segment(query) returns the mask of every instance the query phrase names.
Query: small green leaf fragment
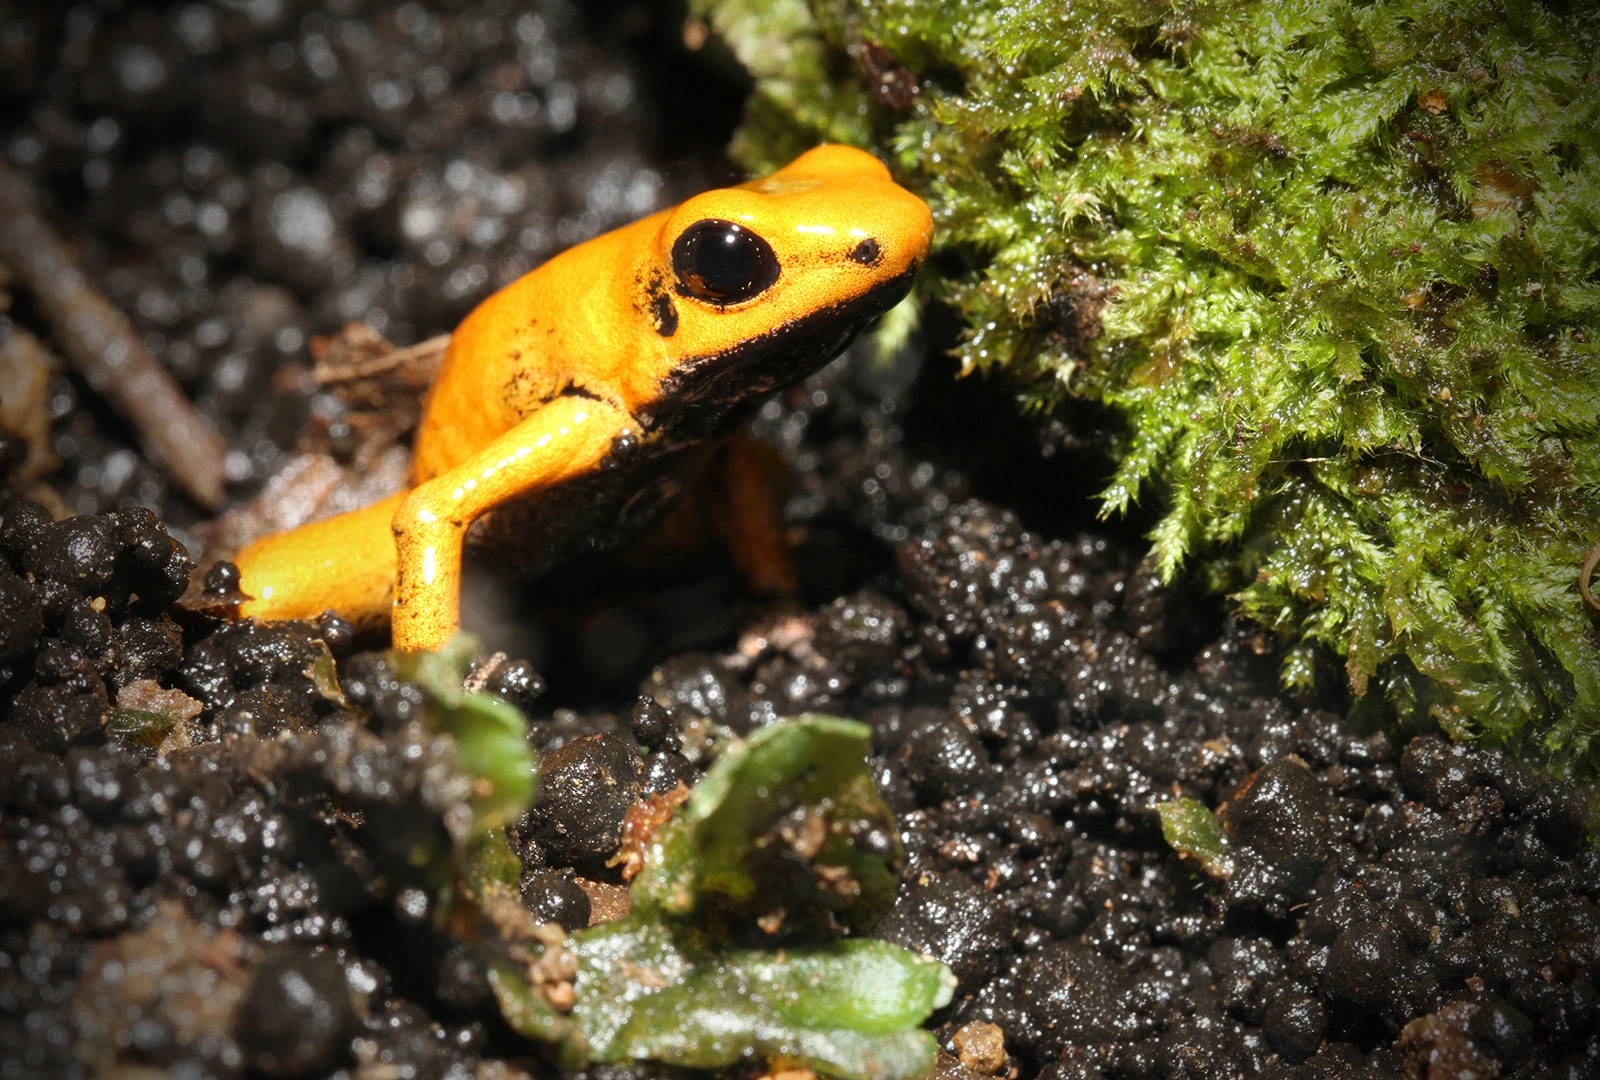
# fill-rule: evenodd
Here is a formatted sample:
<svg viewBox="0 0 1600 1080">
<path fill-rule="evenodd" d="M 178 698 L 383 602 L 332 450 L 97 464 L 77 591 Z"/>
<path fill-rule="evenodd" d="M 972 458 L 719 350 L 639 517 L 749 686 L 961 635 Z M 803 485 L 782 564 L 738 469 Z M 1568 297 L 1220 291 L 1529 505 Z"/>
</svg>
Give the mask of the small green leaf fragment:
<svg viewBox="0 0 1600 1080">
<path fill-rule="evenodd" d="M 1227 849 L 1227 844 L 1214 813 L 1202 803 L 1188 798 L 1179 798 L 1154 807 L 1161 818 L 1163 836 L 1168 844 L 1183 857 L 1194 857 L 1207 873 L 1216 878 L 1228 878 L 1233 871 L 1233 863 Z"/>
<path fill-rule="evenodd" d="M 455 737 L 462 768 L 477 780 L 470 802 L 474 812 L 475 831 L 502 827 L 519 817 L 533 799 L 537 786 L 537 763 L 527 741 L 526 721 L 515 707 L 492 694 L 460 694 L 458 707 L 438 709 L 437 728 Z"/>
<path fill-rule="evenodd" d="M 478 834 L 467 841 L 463 855 L 462 872 L 463 891 L 469 899 L 480 900 L 495 889 L 516 890 L 520 882 L 522 867 L 521 859 L 510 848 L 503 828 L 494 828 Z"/>
<path fill-rule="evenodd" d="M 955 981 L 944 964 L 889 944 L 860 938 L 786 951 L 706 950 L 691 931 L 656 921 L 647 913 L 576 935 L 570 945 L 580 958 L 575 1017 L 581 1017 L 593 1059 L 604 1061 L 650 1058 L 688 1067 L 719 1068 L 744 1060 L 750 1052 L 805 1061 L 820 1072 L 846 1080 L 911 1080 L 932 1070 L 936 1048 L 930 1035 L 916 1028 L 933 1010 L 949 1002 Z"/>
<path fill-rule="evenodd" d="M 304 673 L 310 678 L 317 693 L 324 699 L 345 708 L 348 704 L 337 676 L 337 671 L 334 659 L 326 643 L 319 639 L 313 639 L 312 644 L 318 656 Z"/>
<path fill-rule="evenodd" d="M 115 708 L 110 711 L 106 725 L 107 734 L 132 744 L 150 747 L 158 747 L 178 721 L 176 717 L 167 713 L 125 708 Z"/>
<path fill-rule="evenodd" d="M 405 677 L 419 683 L 438 701 L 447 707 L 454 707 L 463 694 L 462 681 L 479 649 L 479 641 L 472 635 L 458 631 L 436 651 L 407 654 L 394 652 L 394 663 L 405 668 Z"/>
<path fill-rule="evenodd" d="M 1280 680 L 1283 686 L 1298 691 L 1311 691 L 1315 689 L 1318 652 L 1310 644 L 1302 642 L 1285 651 L 1280 667 Z"/>
<path fill-rule="evenodd" d="M 896 354 L 905 348 L 920 327 L 922 306 L 920 297 L 914 290 L 885 314 L 872 334 L 873 360 L 878 369 L 887 369 L 893 366 Z"/>
<path fill-rule="evenodd" d="M 537 786 L 537 762 L 527 742 L 527 724 L 520 711 L 499 697 L 484 693 L 465 693 L 461 687 L 462 678 L 479 648 L 472 635 L 457 634 L 435 653 L 389 653 L 390 662 L 401 677 L 421 684 L 430 697 L 429 718 L 434 729 L 453 737 L 462 769 L 476 781 L 469 802 L 473 812 L 471 833 L 500 828 L 519 817 L 533 799 Z"/>
<path fill-rule="evenodd" d="M 1333 374 L 1344 383 L 1360 382 L 1364 377 L 1361 349 L 1358 342 L 1346 339 L 1339 341 L 1335 347 L 1335 360 L 1333 366 Z"/>
</svg>

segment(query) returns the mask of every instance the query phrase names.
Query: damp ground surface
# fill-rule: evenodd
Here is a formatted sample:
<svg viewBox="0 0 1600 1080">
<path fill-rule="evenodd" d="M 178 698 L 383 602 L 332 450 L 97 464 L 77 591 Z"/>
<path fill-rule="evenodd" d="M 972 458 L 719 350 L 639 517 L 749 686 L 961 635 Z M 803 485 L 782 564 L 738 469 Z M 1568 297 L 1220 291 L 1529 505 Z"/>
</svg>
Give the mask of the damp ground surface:
<svg viewBox="0 0 1600 1080">
<path fill-rule="evenodd" d="M 604 901 L 627 807 L 703 773 L 717 738 L 807 710 L 857 718 L 874 729 L 874 768 L 906 846 L 899 901 L 875 934 L 949 962 L 961 985 L 933 1024 L 961 1070 L 1032 1077 L 1600 1077 L 1600 873 L 1583 790 L 1537 776 L 1495 752 L 1350 729 L 1339 702 L 1281 696 L 1273 643 L 1139 571 L 1138 527 L 1092 521 L 1100 423 L 1093 414 L 1018 423 L 1004 386 L 952 379 L 937 315 L 923 340 L 887 361 L 863 347 L 761 408 L 750 429 L 786 467 L 783 518 L 802 592 L 784 600 L 753 596 L 715 551 L 660 560 L 652 545 L 587 557 L 558 580 L 513 588 L 481 567 L 469 621 L 508 656 L 485 684 L 529 713 L 545 794 L 513 832 L 531 913 L 575 929 Z M 94 391 L 60 368 L 48 380 L 54 508 L 24 499 L 18 439 L 7 439 L 0 550 L 0 1077 L 88 1077 L 122 1064 L 188 1077 L 492 1077 L 555 1071 L 504 1026 L 473 954 L 433 928 L 426 883 L 407 876 L 412 832 L 461 801 L 443 753 L 417 723 L 423 697 L 344 623 L 236 625 L 172 606 L 195 575 L 205 516 L 173 493 Z M 445 331 L 491 289 L 568 246 L 726 176 L 715 154 L 737 117 L 738 82 L 684 51 L 676 17 L 645 6 L 304 4 L 80 5 L 63 14 L 0 4 L 0 125 L 7 162 L 47 198 L 44 212 L 228 441 L 232 502 L 248 501 L 289 458 L 309 417 L 340 451 L 342 403 L 305 382 L 308 339 L 360 319 L 401 345 Z M 1216 877 L 1166 843 L 1154 806 L 1182 797 L 1218 809 L 1232 867 Z M 51 330 L 14 287 L 0 335 Z M 659 1069 L 594 1067 L 614 1080 Z"/>
</svg>

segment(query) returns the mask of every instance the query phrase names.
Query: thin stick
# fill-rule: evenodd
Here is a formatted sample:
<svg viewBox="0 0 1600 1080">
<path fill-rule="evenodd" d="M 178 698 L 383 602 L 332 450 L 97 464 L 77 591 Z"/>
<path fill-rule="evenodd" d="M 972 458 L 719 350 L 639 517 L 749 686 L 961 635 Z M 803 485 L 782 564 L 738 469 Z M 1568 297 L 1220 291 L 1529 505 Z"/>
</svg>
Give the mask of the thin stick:
<svg viewBox="0 0 1600 1080">
<path fill-rule="evenodd" d="M 452 336 L 446 333 L 413 345 L 388 351 L 376 356 L 346 363 L 326 363 L 319 360 L 315 369 L 316 378 L 324 385 L 352 381 L 384 374 L 399 369 L 404 373 L 412 365 L 417 365 L 421 383 L 425 385 L 436 372 Z"/>
<path fill-rule="evenodd" d="M 1597 564 L 1600 564 L 1600 543 L 1596 543 L 1588 551 L 1581 562 L 1578 583 L 1580 592 L 1584 600 L 1593 608 L 1600 611 L 1600 603 L 1591 590 L 1590 581 Z"/>
<path fill-rule="evenodd" d="M 0 257 L 31 292 L 71 362 L 94 390 L 106 396 L 133 428 L 145 454 L 181 488 L 208 509 L 222 502 L 224 477 L 224 442 L 197 412 L 166 369 L 146 349 L 128 319 L 91 285 L 70 248 L 36 210 L 26 183 L 0 161 Z"/>
</svg>

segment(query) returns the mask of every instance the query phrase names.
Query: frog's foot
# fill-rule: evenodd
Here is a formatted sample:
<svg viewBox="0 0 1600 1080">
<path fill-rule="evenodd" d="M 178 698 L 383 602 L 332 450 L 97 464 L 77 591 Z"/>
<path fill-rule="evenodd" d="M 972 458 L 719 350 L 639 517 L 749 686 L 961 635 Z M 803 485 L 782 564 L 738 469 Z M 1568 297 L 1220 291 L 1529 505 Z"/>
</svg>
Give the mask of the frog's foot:
<svg viewBox="0 0 1600 1080">
<path fill-rule="evenodd" d="M 401 493 L 368 507 L 255 541 L 234 559 L 241 572 L 241 592 L 253 598 L 240 607 L 241 616 L 268 619 L 314 619 L 330 608 L 362 630 L 380 626 L 389 620 L 396 572 L 396 554 L 391 522 L 405 495 Z"/>
</svg>

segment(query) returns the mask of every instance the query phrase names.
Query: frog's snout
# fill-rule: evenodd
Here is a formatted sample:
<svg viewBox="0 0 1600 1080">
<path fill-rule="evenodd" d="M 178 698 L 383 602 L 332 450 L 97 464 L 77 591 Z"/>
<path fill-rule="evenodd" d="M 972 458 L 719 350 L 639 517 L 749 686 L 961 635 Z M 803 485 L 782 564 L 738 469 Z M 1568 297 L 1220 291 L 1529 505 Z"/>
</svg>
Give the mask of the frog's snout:
<svg viewBox="0 0 1600 1080">
<path fill-rule="evenodd" d="M 826 144 L 810 150 L 771 176 L 752 182 L 749 187 L 789 205 L 795 231 L 829 246 L 843 239 L 848 243 L 843 252 L 852 263 L 872 269 L 884 281 L 915 270 L 927 258 L 933 235 L 932 212 L 923 200 L 895 182 L 886 165 L 867 152 L 843 145 Z"/>
<path fill-rule="evenodd" d="M 842 250 L 848 263 L 869 271 L 870 289 L 874 291 L 904 282 L 906 286 L 928 256 L 932 235 L 931 216 L 925 204 L 913 194 L 887 180 L 875 186 L 875 202 L 880 212 L 861 216 L 862 225 L 850 229 Z"/>
<path fill-rule="evenodd" d="M 878 267 L 889 277 L 915 271 L 928 256 L 933 236 L 933 223 L 930 209 L 922 199 L 886 178 L 877 186 L 878 213 L 867 215 L 868 235 L 855 245 L 849 255 L 850 260 L 864 265 Z"/>
</svg>

